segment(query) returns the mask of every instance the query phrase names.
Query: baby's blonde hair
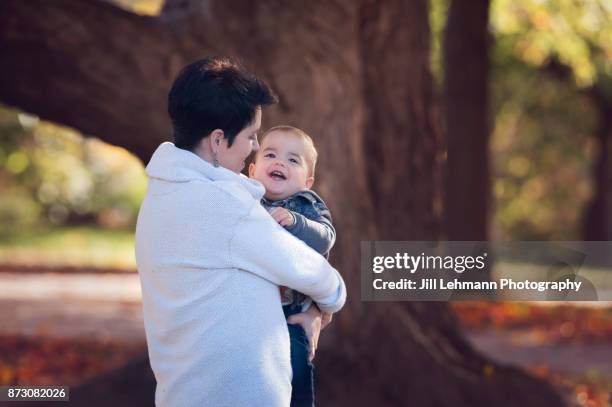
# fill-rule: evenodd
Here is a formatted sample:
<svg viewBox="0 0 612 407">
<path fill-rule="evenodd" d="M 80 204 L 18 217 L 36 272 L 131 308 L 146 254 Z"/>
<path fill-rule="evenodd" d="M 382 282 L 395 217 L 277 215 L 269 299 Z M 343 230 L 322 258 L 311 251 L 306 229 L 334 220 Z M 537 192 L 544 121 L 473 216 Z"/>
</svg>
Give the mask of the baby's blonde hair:
<svg viewBox="0 0 612 407">
<path fill-rule="evenodd" d="M 318 156 L 318 153 L 315 147 L 312 139 L 307 133 L 300 129 L 292 126 L 286 125 L 280 125 L 271 128 L 265 131 L 261 137 L 260 144 L 262 144 L 267 135 L 275 131 L 279 131 L 289 133 L 300 138 L 304 140 L 308 146 L 308 150 L 306 159 L 309 169 L 309 176 L 314 177 L 315 173 L 315 168 Z"/>
</svg>

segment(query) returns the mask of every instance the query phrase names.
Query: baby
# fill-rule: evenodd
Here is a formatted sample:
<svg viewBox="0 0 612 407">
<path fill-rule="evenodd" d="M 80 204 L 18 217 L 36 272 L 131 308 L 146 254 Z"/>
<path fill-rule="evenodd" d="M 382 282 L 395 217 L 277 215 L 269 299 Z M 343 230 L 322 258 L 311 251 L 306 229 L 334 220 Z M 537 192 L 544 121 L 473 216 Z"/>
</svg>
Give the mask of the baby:
<svg viewBox="0 0 612 407">
<path fill-rule="evenodd" d="M 312 140 L 306 133 L 297 128 L 289 126 L 278 126 L 270 129 L 262 136 L 261 145 L 254 162 L 249 167 L 249 176 L 259 181 L 264 185 L 266 192 L 262 202 L 273 218 L 288 231 L 327 258 L 335 240 L 335 232 L 329 211 L 322 199 L 310 189 L 314 182 L 314 176 L 317 153 Z M 298 325 L 288 324 L 291 346 L 291 361 L 293 372 L 291 406 L 310 406 L 314 404 L 314 392 L 313 369 L 308 341 L 303 328 Z M 305 311 L 311 306 L 312 300 L 305 295 L 285 287 L 281 287 L 283 310 L 286 317 Z M 327 324 L 331 318 L 331 314 L 323 314 L 323 325 Z"/>
</svg>

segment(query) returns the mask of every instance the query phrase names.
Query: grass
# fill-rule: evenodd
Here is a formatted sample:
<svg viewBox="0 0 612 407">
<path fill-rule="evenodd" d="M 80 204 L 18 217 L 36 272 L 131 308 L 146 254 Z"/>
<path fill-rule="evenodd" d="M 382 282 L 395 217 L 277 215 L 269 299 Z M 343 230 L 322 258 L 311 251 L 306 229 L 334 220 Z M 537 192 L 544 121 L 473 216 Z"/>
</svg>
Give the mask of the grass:
<svg viewBox="0 0 612 407">
<path fill-rule="evenodd" d="M 25 230 L 0 237 L 0 264 L 25 266 L 80 267 L 135 269 L 134 244 L 134 235 L 132 231 L 105 230 L 89 227 L 72 227 L 66 228 L 31 230 Z"/>
</svg>

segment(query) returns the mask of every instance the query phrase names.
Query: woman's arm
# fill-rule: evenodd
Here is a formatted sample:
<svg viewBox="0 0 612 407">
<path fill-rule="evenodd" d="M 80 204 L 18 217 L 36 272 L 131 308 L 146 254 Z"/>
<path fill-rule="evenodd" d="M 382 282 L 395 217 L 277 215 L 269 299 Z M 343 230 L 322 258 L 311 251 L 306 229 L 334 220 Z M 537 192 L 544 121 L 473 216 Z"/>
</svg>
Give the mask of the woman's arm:
<svg viewBox="0 0 612 407">
<path fill-rule="evenodd" d="M 230 252 L 231 262 L 233 266 L 256 274 L 276 284 L 289 287 L 310 296 L 317 304 L 322 311 L 331 312 L 337 312 L 344 304 L 346 297 L 346 288 L 343 280 L 337 270 L 330 266 L 324 257 L 317 253 L 297 238 L 289 234 L 271 218 L 262 206 L 256 203 L 246 215 L 237 223 L 230 244 Z"/>
</svg>

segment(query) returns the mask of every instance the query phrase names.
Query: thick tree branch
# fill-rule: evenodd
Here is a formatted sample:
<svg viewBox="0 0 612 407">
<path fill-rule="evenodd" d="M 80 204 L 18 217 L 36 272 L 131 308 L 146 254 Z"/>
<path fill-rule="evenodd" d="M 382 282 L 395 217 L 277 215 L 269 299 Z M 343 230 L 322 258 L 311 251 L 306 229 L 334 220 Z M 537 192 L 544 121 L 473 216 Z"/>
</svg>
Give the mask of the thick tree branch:
<svg viewBox="0 0 612 407">
<path fill-rule="evenodd" d="M 0 69 L 0 99 L 5 103 L 36 114 L 44 119 L 74 127 L 87 135 L 96 136 L 107 142 L 124 147 L 136 154 L 144 161 L 148 160 L 154 146 L 171 135 L 165 107 L 165 100 L 169 83 L 182 64 L 184 54 L 171 30 L 152 18 L 135 15 L 104 2 L 76 0 L 8 0 L 0 2 Z"/>
</svg>

